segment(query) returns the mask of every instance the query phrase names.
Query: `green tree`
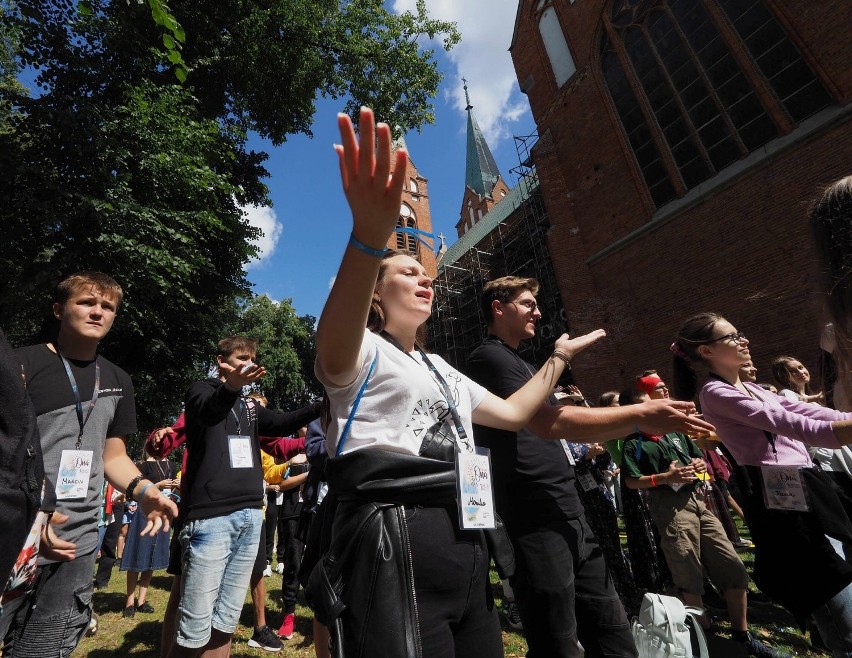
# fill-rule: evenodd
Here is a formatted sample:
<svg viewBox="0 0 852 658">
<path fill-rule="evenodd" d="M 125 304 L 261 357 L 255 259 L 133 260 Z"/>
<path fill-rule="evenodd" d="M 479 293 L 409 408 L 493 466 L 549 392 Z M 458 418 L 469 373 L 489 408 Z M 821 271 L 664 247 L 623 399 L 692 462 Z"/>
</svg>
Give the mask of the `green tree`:
<svg viewBox="0 0 852 658">
<path fill-rule="evenodd" d="M 368 102 L 395 123 L 411 128 L 431 119 L 430 97 L 436 92 L 439 78 L 433 52 L 417 49 L 420 37 L 445 32 L 448 47 L 459 38 L 452 25 L 429 20 L 422 2 L 414 15 L 394 16 L 377 0 L 305 2 L 301 0 L 179 0 L 166 7 L 161 0 L 139 3 L 102 0 L 0 0 L 0 223 L 4 230 L 4 249 L 0 251 L 0 323 L 15 344 L 50 338 L 49 294 L 60 277 L 81 269 L 99 269 L 115 276 L 127 293 L 116 325 L 104 345 L 105 354 L 130 371 L 137 388 L 141 428 L 157 426 L 175 414 L 187 386 L 210 360 L 216 342 L 239 318 L 239 301 L 251 298 L 244 267 L 256 252 L 251 242 L 258 232 L 247 224 L 241 205 L 268 203 L 264 164 L 267 155 L 247 148 L 248 131 L 255 131 L 278 144 L 295 132 L 309 133 L 317 94 L 348 99 L 349 109 Z M 20 64 L 36 72 L 34 94 L 10 82 Z M 273 396 L 295 396 L 301 388 L 282 374 Z M 187 73 L 184 85 L 176 82 L 174 50 L 179 50 Z M 310 334 L 296 332 L 294 340 L 306 340 L 300 354 L 310 350 Z"/>
<path fill-rule="evenodd" d="M 236 324 L 234 333 L 256 338 L 259 342 L 257 362 L 267 368 L 267 373 L 260 383 L 260 390 L 268 399 L 270 408 L 291 409 L 304 406 L 321 395 L 323 389 L 313 374 L 313 364 L 316 354 L 314 339 L 315 331 L 315 318 L 307 316 L 298 317 L 290 299 L 275 302 L 265 295 L 259 295 L 249 301 Z"/>
</svg>

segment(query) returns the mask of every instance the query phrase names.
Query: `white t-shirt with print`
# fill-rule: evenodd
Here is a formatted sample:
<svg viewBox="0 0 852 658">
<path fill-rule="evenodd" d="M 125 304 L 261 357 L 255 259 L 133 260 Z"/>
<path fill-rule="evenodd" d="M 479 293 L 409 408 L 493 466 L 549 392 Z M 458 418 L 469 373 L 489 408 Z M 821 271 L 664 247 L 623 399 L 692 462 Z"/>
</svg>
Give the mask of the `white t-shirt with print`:
<svg viewBox="0 0 852 658">
<path fill-rule="evenodd" d="M 377 350 L 378 355 L 372 376 L 360 402 L 344 446 L 344 453 L 359 449 L 378 448 L 417 455 L 427 429 L 442 421 L 458 439 L 442 388 L 421 358 L 419 352 L 406 353 L 377 334 L 365 330 L 359 354 L 360 369 L 354 381 L 345 387 L 334 387 L 322 371 L 317 360 L 315 372 L 319 380 L 325 385 L 331 408 L 331 423 L 327 432 L 327 450 L 332 457 L 336 454 L 338 439 L 344 428 L 358 392 L 365 380 Z M 471 413 L 481 402 L 487 393 L 486 389 L 454 369 L 437 355 L 429 354 L 428 358 L 443 377 L 452 393 L 469 442 L 473 445 Z"/>
</svg>

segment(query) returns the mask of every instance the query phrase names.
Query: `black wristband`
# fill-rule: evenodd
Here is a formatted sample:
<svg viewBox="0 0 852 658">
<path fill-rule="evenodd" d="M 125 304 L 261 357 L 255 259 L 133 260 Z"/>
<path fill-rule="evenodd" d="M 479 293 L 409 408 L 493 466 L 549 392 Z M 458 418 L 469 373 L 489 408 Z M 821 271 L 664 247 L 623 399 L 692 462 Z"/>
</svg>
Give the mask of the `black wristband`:
<svg viewBox="0 0 852 658">
<path fill-rule="evenodd" d="M 125 494 L 128 501 L 134 502 L 135 500 L 133 492 L 140 482 L 145 477 L 141 474 L 132 479 L 126 489 Z"/>
</svg>

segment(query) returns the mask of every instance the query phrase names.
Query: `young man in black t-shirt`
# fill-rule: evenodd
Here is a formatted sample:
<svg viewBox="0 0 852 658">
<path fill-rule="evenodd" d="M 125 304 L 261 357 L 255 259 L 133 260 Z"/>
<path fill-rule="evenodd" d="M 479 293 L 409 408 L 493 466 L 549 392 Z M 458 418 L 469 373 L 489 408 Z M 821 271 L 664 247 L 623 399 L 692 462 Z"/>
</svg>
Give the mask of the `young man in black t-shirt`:
<svg viewBox="0 0 852 658">
<path fill-rule="evenodd" d="M 47 481 L 56 494 L 56 510 L 69 518 L 55 528 L 46 523 L 41 536 L 42 551 L 30 594 L 19 599 L 3 613 L 13 615 L 3 652 L 16 658 L 42 658 L 47 648 L 63 657 L 71 653 L 87 628 L 91 616 L 92 578 L 98 539 L 98 511 L 102 503 L 102 485 L 105 477 L 118 489 L 141 503 L 141 511 L 149 520 L 145 533 L 168 527 L 178 508 L 142 475 L 126 454 L 124 436 L 137 430 L 132 382 L 124 371 L 97 354 L 98 345 L 111 328 L 122 297 L 121 287 L 109 276 L 96 272 L 82 272 L 66 278 L 57 287 L 52 311 L 59 322 L 57 341 L 18 349 L 25 382 L 36 413 Z"/>
<path fill-rule="evenodd" d="M 632 407 L 597 409 L 543 405 L 525 428 L 518 433 L 474 426 L 477 445 L 490 448 L 497 511 L 505 523 L 516 554 L 516 573 L 511 580 L 529 647 L 528 658 L 579 657 L 578 638 L 590 658 L 607 655 L 628 657 L 637 655 L 628 621 L 610 578 L 599 547 L 585 519 L 576 491 L 572 461 L 559 441 L 545 439 L 568 439 L 575 442 L 594 442 L 626 436 L 636 427 L 681 428 L 681 432 L 709 426 L 685 414 L 695 409 L 691 403 L 666 401 Z M 523 386 L 537 370 L 517 353 L 520 343 L 533 337 L 537 320 L 541 317 L 536 300 L 538 281 L 529 278 L 505 277 L 486 283 L 481 300 L 483 313 L 488 321 L 489 336 L 469 357 L 466 374 L 504 399 Z M 578 352 L 602 337 L 605 332 L 599 330 L 581 338 Z"/>
</svg>

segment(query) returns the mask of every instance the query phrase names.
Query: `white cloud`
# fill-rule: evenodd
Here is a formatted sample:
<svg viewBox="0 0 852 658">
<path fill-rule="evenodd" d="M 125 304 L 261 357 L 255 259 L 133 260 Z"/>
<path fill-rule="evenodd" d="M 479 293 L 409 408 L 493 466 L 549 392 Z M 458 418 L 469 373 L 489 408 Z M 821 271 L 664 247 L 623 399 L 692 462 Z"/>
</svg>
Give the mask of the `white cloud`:
<svg viewBox="0 0 852 658">
<path fill-rule="evenodd" d="M 278 219 L 275 210 L 268 206 L 244 206 L 240 208 L 246 213 L 246 219 L 250 225 L 260 229 L 262 233 L 257 239 L 252 241 L 259 249 L 257 257 L 248 262 L 247 268 L 251 269 L 259 266 L 273 254 L 283 231 L 283 225 Z"/>
<path fill-rule="evenodd" d="M 528 102 L 518 88 L 516 76 L 509 51 L 518 3 L 502 0 L 427 0 L 427 9 L 431 18 L 456 22 L 462 41 L 447 54 L 454 69 L 444 80 L 445 94 L 459 112 L 463 114 L 466 103 L 461 78 L 467 78 L 470 98 L 476 119 L 491 147 L 495 148 L 500 141 L 512 136 L 510 124 L 529 111 Z M 394 0 L 393 10 L 398 13 L 415 8 L 416 0 Z"/>
<path fill-rule="evenodd" d="M 333 276 L 329 279 L 328 286 L 329 291 L 331 290 L 336 280 L 336 276 L 337 275 Z"/>
</svg>

